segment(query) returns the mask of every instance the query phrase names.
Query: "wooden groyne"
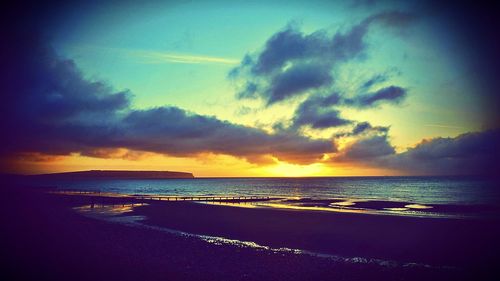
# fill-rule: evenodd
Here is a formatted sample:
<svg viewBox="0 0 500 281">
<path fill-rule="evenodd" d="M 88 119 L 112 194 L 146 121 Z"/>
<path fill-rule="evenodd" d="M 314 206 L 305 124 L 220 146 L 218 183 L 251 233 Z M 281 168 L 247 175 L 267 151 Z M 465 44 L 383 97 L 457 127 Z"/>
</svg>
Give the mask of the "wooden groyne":
<svg viewBox="0 0 500 281">
<path fill-rule="evenodd" d="M 269 200 L 272 198 L 268 196 L 138 196 L 140 197 L 135 196 L 135 199 L 142 200 L 170 201 L 201 201 L 205 202 L 210 201 L 231 202 L 235 201 L 239 202 L 246 201 L 260 201 Z"/>
<path fill-rule="evenodd" d="M 275 199 L 279 199 L 268 196 L 245 196 L 233 195 L 193 196 L 156 195 L 142 195 L 136 194 L 132 195 L 124 194 L 100 192 L 101 191 L 89 191 L 67 190 L 54 191 L 58 194 L 82 196 L 89 196 L 95 199 L 99 198 L 104 199 L 122 199 L 139 202 L 154 201 L 159 201 L 180 202 L 187 201 L 210 202 L 241 202 L 264 201 Z"/>
</svg>

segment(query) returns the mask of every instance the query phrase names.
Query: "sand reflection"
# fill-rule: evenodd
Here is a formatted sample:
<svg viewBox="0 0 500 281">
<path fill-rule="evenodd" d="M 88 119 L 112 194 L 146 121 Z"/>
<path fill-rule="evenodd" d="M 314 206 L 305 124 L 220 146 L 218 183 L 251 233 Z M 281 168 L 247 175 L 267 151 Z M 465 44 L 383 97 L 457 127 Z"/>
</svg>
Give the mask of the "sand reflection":
<svg viewBox="0 0 500 281">
<path fill-rule="evenodd" d="M 205 204 L 249 208 L 274 208 L 287 210 L 318 211 L 367 214 L 378 215 L 397 215 L 417 217 L 462 217 L 462 215 L 431 212 L 435 207 L 426 205 L 408 202 L 371 200 L 363 199 L 348 199 L 344 198 L 322 199 L 300 198 L 286 198 L 284 199 L 272 200 L 253 202 L 198 202 Z"/>
<path fill-rule="evenodd" d="M 426 209 L 430 209 L 433 207 L 424 205 L 418 204 L 409 204 L 404 206 L 407 208 L 412 209 L 422 209 L 420 210 Z"/>
<path fill-rule="evenodd" d="M 117 204 L 113 205 L 107 204 L 90 204 L 73 208 L 77 211 L 83 213 L 100 215 L 109 216 L 114 216 L 121 215 L 127 213 L 132 212 L 134 207 L 148 205 L 143 203 L 130 203 L 128 204 Z"/>
</svg>

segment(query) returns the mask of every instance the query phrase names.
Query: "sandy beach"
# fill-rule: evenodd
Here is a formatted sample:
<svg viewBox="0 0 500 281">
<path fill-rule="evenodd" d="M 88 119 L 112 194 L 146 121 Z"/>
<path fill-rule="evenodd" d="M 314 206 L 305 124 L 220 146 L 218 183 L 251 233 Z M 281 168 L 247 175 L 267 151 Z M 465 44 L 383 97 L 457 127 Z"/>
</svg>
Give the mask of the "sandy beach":
<svg viewBox="0 0 500 281">
<path fill-rule="evenodd" d="M 138 215 L 147 217 L 142 223 L 151 226 L 254 242 L 264 246 L 296 248 L 344 257 L 361 257 L 397 261 L 400 266 L 385 266 L 370 262 L 341 262 L 326 258 L 288 252 L 278 252 L 226 244 L 209 243 L 192 236 L 175 235 L 152 228 L 133 227 L 83 216 L 72 208 L 89 204 L 89 196 L 50 194 L 47 190 L 2 186 L 2 240 L 2 275 L 11 277 L 2 280 L 254 280 L 424 280 L 469 280 L 473 275 L 475 280 L 488 280 L 493 273 L 496 262 L 498 227 L 497 221 L 417 218 L 359 214 L 351 214 L 252 208 L 242 208 L 183 202 L 152 202 L 124 215 Z M 120 198 L 101 198 L 101 203 L 126 204 L 131 200 Z M 408 263 L 417 263 L 431 266 L 408 266 Z"/>
<path fill-rule="evenodd" d="M 347 257 L 365 257 L 413 263 L 420 263 L 439 266 L 467 266 L 476 261 L 470 257 L 478 257 L 478 259 L 493 260 L 496 254 L 492 244 L 500 234 L 497 221 L 433 218 L 423 218 L 396 216 L 329 212 L 264 208 L 242 208 L 220 205 L 195 204 L 190 202 L 166 203 L 152 201 L 149 205 L 137 207 L 134 214 L 147 216 L 146 224 L 162 226 L 187 232 L 226 237 L 246 241 L 252 241 L 277 248 L 285 247 L 301 249 Z"/>
</svg>

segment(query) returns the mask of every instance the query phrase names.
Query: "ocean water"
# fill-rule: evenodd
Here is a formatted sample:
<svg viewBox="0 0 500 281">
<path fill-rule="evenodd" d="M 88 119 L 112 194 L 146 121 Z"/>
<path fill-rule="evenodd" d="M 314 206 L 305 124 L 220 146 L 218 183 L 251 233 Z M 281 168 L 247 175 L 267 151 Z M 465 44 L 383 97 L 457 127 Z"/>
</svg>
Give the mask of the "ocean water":
<svg viewBox="0 0 500 281">
<path fill-rule="evenodd" d="M 398 201 L 422 204 L 497 205 L 500 201 L 500 187 L 497 182 L 479 177 L 315 177 L 313 178 L 215 178 L 126 180 L 105 179 L 93 180 L 37 180 L 32 183 L 41 186 L 50 186 L 65 190 L 81 190 L 133 194 L 147 194 L 177 196 L 238 196 L 266 196 L 298 199 L 303 198 L 315 200 L 330 199 L 378 200 L 385 201 Z"/>
</svg>

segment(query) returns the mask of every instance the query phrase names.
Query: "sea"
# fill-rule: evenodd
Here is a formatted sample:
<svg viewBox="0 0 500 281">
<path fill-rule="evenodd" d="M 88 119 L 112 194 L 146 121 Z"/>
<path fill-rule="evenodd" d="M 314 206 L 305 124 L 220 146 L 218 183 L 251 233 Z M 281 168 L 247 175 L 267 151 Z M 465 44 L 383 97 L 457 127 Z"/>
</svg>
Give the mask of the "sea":
<svg viewBox="0 0 500 281">
<path fill-rule="evenodd" d="M 480 177 L 465 176 L 457 177 L 318 177 L 296 178 L 204 178 L 182 179 L 127 179 L 123 180 L 111 179 L 85 180 L 51 179 L 38 179 L 32 183 L 41 186 L 48 186 L 63 190 L 97 191 L 122 194 L 139 195 L 187 196 L 267 196 L 280 199 L 289 206 L 298 207 L 327 207 L 337 210 L 340 206 L 344 211 L 351 209 L 356 210 L 358 206 L 364 206 L 368 208 L 389 211 L 420 211 L 434 207 L 433 211 L 450 210 L 442 206 L 460 206 L 460 211 L 467 210 L 467 206 L 475 206 L 474 211 L 483 211 L 485 206 L 487 210 L 500 205 L 500 187 L 497 181 Z M 386 202 L 386 204 L 366 204 L 366 202 Z"/>
</svg>

